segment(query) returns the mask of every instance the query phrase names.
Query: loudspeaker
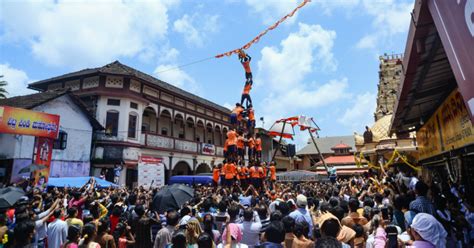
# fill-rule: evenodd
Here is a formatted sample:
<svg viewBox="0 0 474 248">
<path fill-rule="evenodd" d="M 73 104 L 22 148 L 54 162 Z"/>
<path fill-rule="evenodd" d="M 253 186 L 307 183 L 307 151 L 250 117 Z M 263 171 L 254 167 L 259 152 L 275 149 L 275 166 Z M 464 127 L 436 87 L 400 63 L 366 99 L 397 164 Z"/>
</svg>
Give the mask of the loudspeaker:
<svg viewBox="0 0 474 248">
<path fill-rule="evenodd" d="M 296 155 L 295 145 L 293 144 L 288 144 L 288 149 L 287 151 L 288 157 L 292 157 Z"/>
</svg>

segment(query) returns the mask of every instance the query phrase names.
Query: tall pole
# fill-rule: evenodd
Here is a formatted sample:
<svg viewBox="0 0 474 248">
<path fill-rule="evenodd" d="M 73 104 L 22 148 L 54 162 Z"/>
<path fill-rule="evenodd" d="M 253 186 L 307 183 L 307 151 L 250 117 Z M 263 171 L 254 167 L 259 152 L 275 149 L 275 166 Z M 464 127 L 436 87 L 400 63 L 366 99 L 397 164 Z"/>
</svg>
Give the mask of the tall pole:
<svg viewBox="0 0 474 248">
<path fill-rule="evenodd" d="M 276 148 L 271 160 L 268 162 L 274 161 L 274 159 L 278 150 L 279 150 L 280 146 L 283 136 L 284 130 L 286 123 L 286 121 L 283 121 L 282 132 L 281 130 L 280 137 L 277 148 Z M 272 142 L 273 144 L 273 139 Z"/>
<path fill-rule="evenodd" d="M 309 128 L 308 131 L 312 140 L 313 143 L 316 149 L 321 160 L 322 161 L 328 175 L 329 177 L 329 169 L 324 159 L 324 158 L 321 153 L 317 144 L 313 135 L 313 134 Z"/>
</svg>

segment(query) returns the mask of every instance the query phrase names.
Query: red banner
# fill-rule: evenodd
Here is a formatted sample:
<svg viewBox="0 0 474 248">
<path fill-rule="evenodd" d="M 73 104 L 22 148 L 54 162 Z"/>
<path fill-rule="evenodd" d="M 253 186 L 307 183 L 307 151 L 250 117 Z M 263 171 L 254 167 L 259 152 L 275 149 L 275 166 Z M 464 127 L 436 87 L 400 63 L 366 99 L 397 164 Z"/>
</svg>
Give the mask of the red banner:
<svg viewBox="0 0 474 248">
<path fill-rule="evenodd" d="M 35 163 L 36 165 L 43 165 L 47 167 L 45 169 L 39 170 L 34 173 L 36 187 L 43 189 L 46 187 L 48 181 L 50 169 L 51 161 L 53 146 L 53 139 L 41 137 L 38 137 L 37 140 L 35 150 L 36 150 Z"/>
<path fill-rule="evenodd" d="M 164 158 L 160 158 L 149 156 L 141 156 L 139 160 L 140 162 L 144 163 L 157 164 L 162 163 L 163 159 Z"/>
<path fill-rule="evenodd" d="M 474 123 L 474 0 L 460 0 L 456 1 L 438 0 L 430 0 L 428 5 L 433 19 L 454 74 L 460 92 L 470 115 L 471 122 Z"/>
<path fill-rule="evenodd" d="M 56 115 L 33 111 L 25 109 L 9 107 L 10 106 L 0 106 L 0 133 L 7 133 L 25 135 L 29 135 L 39 137 L 45 137 L 53 139 L 57 138 L 59 131 L 59 121 L 60 117 Z"/>
</svg>

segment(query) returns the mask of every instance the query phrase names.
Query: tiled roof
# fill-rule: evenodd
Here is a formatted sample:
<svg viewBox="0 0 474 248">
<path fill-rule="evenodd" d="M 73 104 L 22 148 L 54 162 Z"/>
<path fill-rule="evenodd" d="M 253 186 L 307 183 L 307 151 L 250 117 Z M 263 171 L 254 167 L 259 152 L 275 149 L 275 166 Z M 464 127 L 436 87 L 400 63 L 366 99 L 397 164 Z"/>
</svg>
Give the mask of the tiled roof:
<svg viewBox="0 0 474 248">
<path fill-rule="evenodd" d="M 326 164 L 330 165 L 345 164 L 355 164 L 355 160 L 353 155 L 343 155 L 339 156 L 330 156 L 326 158 L 325 159 Z M 317 163 L 317 165 L 322 164 L 322 160 Z"/>
<path fill-rule="evenodd" d="M 331 148 L 338 144 L 343 143 L 348 145 L 353 148 L 351 150 L 355 148 L 355 143 L 354 136 L 350 135 L 348 136 L 334 136 L 330 137 L 316 138 L 315 140 L 322 154 L 323 153 L 333 153 L 333 150 Z M 309 140 L 308 144 L 301 149 L 297 152 L 297 155 L 299 155 L 317 154 L 317 153 L 316 149 L 311 140 Z"/>
<path fill-rule="evenodd" d="M 337 149 L 352 148 L 346 144 L 342 143 L 340 143 L 335 146 L 330 149 L 334 149 L 332 150 Z"/>
<path fill-rule="evenodd" d="M 4 99 L 0 99 L 0 105 L 15 107 L 19 108 L 30 109 L 47 102 L 52 100 L 65 94 L 69 91 L 66 90 L 53 90 L 55 91 L 50 91 L 38 93 L 27 95 L 13 97 Z"/>
<path fill-rule="evenodd" d="M 147 82 L 155 84 L 160 87 L 168 90 L 182 96 L 193 100 L 200 103 L 214 108 L 226 113 L 230 113 L 230 110 L 224 107 L 210 101 L 188 92 L 156 78 L 145 73 L 123 64 L 118 61 L 114 62 L 101 67 L 95 68 L 86 69 L 43 80 L 29 84 L 29 88 L 38 89 L 38 86 L 45 83 L 61 80 L 73 77 L 89 75 L 99 73 L 128 76 L 138 78 Z"/>
</svg>

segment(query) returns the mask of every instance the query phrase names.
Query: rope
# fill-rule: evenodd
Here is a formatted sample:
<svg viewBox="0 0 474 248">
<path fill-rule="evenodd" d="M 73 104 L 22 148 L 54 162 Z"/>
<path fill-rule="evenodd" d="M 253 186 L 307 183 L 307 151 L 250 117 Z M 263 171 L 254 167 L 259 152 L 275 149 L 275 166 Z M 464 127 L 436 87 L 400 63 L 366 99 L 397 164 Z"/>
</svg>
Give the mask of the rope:
<svg viewBox="0 0 474 248">
<path fill-rule="evenodd" d="M 154 73 L 157 74 L 158 74 L 174 70 L 180 69 L 180 68 L 195 64 L 203 62 L 214 58 L 214 56 L 210 57 L 209 57 L 202 59 L 198 60 L 185 64 L 179 65 L 175 67 L 170 68 Z"/>
</svg>

